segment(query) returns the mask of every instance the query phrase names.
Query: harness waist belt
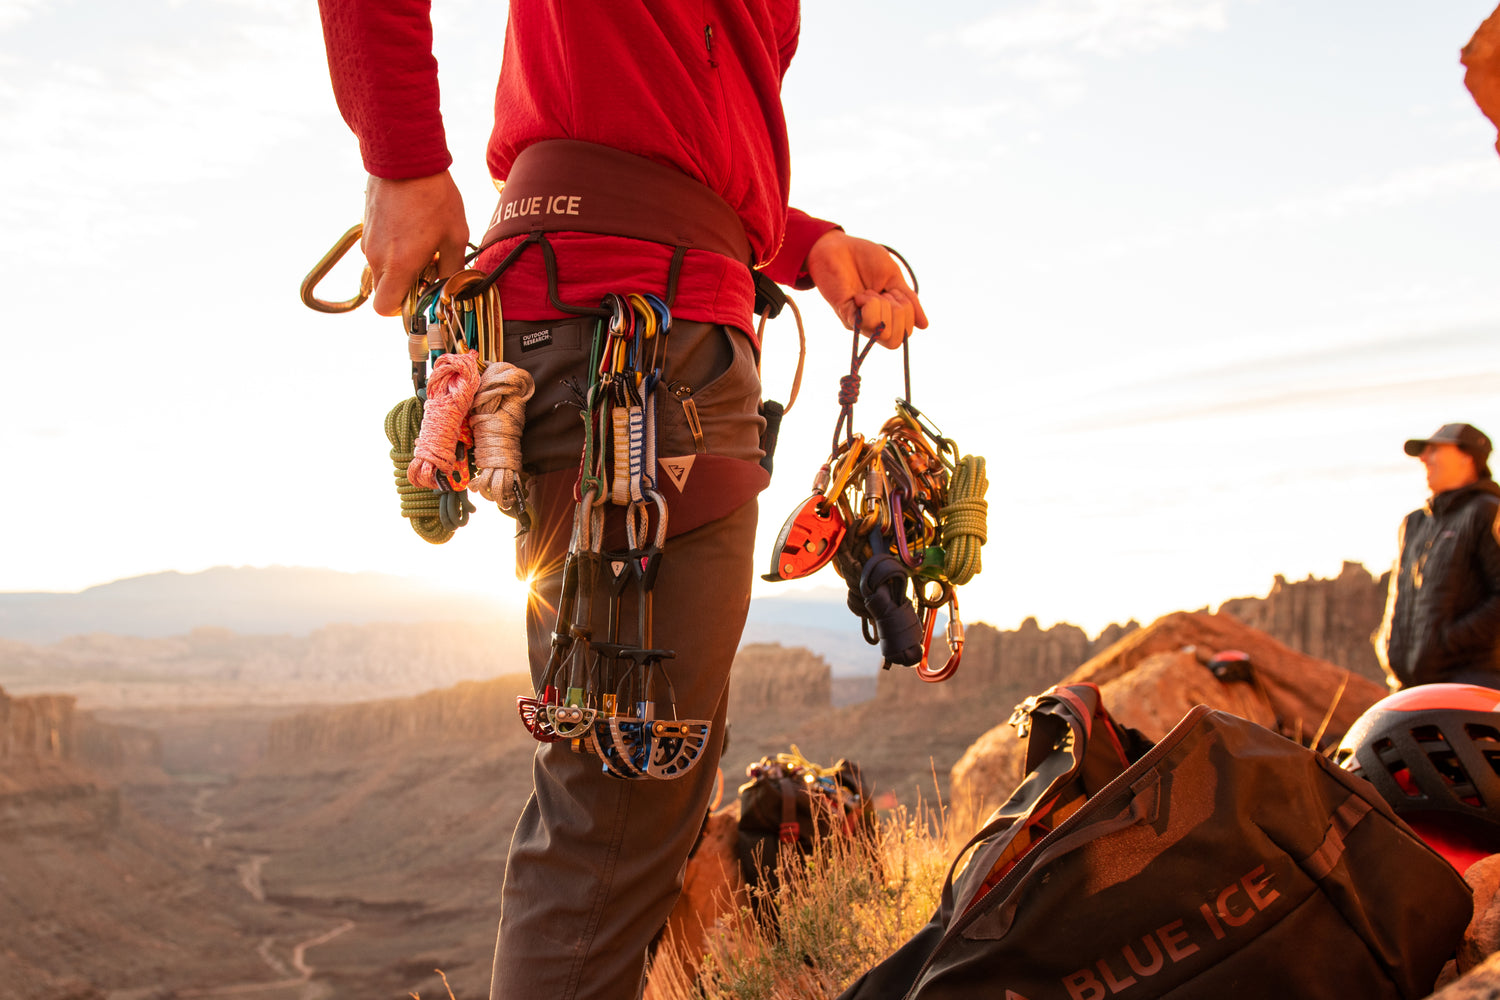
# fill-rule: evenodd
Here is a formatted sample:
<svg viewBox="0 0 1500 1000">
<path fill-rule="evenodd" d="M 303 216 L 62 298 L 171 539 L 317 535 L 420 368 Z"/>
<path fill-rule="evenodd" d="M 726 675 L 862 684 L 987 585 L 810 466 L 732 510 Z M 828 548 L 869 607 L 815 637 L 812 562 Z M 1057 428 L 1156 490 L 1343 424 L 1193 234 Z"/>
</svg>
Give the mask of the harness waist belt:
<svg viewBox="0 0 1500 1000">
<path fill-rule="evenodd" d="M 481 247 L 503 239 L 535 233 L 569 231 L 626 237 L 711 251 L 750 266 L 752 250 L 737 212 L 715 192 L 679 171 L 613 148 L 572 139 L 538 141 L 521 151 L 512 166 Z"/>
</svg>

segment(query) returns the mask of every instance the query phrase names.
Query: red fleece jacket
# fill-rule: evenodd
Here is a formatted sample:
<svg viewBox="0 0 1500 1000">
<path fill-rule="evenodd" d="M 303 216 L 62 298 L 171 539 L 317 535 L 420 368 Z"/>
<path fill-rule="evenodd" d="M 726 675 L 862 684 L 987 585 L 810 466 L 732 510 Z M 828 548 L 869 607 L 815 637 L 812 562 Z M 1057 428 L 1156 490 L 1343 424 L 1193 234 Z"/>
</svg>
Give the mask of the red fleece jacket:
<svg viewBox="0 0 1500 1000">
<path fill-rule="evenodd" d="M 811 244 L 834 225 L 788 208 L 789 154 L 780 98 L 781 81 L 797 46 L 800 18 L 798 0 L 609 0 L 510 0 L 494 127 L 486 157 L 493 177 L 504 180 L 518 151 L 541 139 L 568 138 L 604 144 L 673 167 L 711 188 L 737 210 L 762 270 L 782 284 L 812 287 L 802 267 Z M 340 110 L 359 139 L 365 167 L 374 176 L 397 179 L 437 174 L 451 164 L 441 117 L 428 0 L 320 0 L 331 75 Z M 558 250 L 560 295 L 565 302 L 594 305 L 606 291 L 664 289 L 671 248 L 608 236 L 563 233 L 551 238 Z M 692 249 L 684 265 L 673 313 L 681 317 L 748 328 L 754 292 L 747 268 L 718 254 Z M 540 255 L 530 250 L 504 275 L 501 288 L 508 318 L 552 319 Z M 492 265 L 509 247 L 504 243 L 486 253 L 480 266 Z"/>
</svg>

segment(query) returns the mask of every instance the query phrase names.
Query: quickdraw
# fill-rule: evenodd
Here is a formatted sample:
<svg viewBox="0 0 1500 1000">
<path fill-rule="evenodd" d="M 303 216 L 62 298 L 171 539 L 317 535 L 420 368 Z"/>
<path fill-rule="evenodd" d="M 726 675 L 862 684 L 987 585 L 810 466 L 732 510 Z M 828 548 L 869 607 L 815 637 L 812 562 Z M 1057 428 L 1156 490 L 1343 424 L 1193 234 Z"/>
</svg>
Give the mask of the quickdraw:
<svg viewBox="0 0 1500 1000">
<path fill-rule="evenodd" d="M 799 504 L 782 526 L 765 579 L 772 582 L 806 577 L 831 562 L 848 587 L 847 606 L 860 620 L 865 641 L 880 645 L 884 669 L 895 663 L 914 667 L 922 681 L 937 682 L 952 676 L 961 662 L 964 636 L 956 589 L 980 571 L 979 548 L 985 540 L 984 459 L 965 455 L 911 403 L 909 347 L 904 343 L 905 397 L 895 400 L 896 412 L 870 440 L 854 431 L 853 408 L 858 399 L 861 366 L 875 341 L 859 346 L 859 318 L 857 313 L 849 373 L 840 379 L 839 409 L 830 456 L 814 477 L 811 496 Z M 947 660 L 940 666 L 929 661 L 932 640 L 939 612 L 946 611 Z"/>
<path fill-rule="evenodd" d="M 671 319 L 667 305 L 655 295 L 607 296 L 608 317 L 596 326 L 583 416 L 585 431 L 577 486 L 574 524 L 548 662 L 533 695 L 517 698 L 522 723 L 540 742 L 568 742 L 575 752 L 596 754 L 606 774 L 626 780 L 677 778 L 695 767 L 708 745 L 711 721 L 676 718 L 674 693 L 664 664 L 676 652 L 653 646 L 653 591 L 666 543 L 669 511 L 655 480 L 655 392 L 661 386 Z M 601 549 L 606 506 L 623 508 L 626 548 L 619 550 Z M 605 634 L 595 635 L 593 597 L 602 572 L 608 587 Z M 635 608 L 633 636 L 624 636 L 627 604 Z"/>
</svg>

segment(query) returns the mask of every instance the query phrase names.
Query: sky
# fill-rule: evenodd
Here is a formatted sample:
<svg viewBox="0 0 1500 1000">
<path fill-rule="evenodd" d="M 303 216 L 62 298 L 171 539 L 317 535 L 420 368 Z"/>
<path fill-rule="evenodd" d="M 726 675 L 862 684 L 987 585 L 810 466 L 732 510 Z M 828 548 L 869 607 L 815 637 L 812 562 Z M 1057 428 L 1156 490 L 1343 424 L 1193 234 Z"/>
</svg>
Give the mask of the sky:
<svg viewBox="0 0 1500 1000">
<path fill-rule="evenodd" d="M 1393 560 L 1397 522 L 1426 497 L 1421 468 L 1400 446 L 1453 420 L 1500 432 L 1500 167 L 1495 131 L 1465 91 L 1458 51 L 1492 10 L 1494 0 L 989 0 L 914 5 L 883 0 L 805 0 L 801 46 L 783 90 L 793 154 L 793 204 L 900 250 L 915 268 L 931 326 L 912 340 L 913 403 L 988 470 L 989 518 L 982 573 L 959 591 L 963 618 L 1011 629 L 1027 617 L 1099 628 L 1268 591 L 1274 577 L 1335 576 L 1347 559 L 1380 573 Z M 300 565 L 403 574 L 516 599 L 510 521 L 487 505 L 445 546 L 422 542 L 399 517 L 382 418 L 410 389 L 400 323 L 364 309 L 332 318 L 305 310 L 296 297 L 301 276 L 362 213 L 364 170 L 330 91 L 315 6 L 307 0 L 0 0 L 0 274 L 11 330 L 4 339 L 0 591 L 72 591 L 137 574 L 228 565 Z M 494 206 L 483 157 L 506 12 L 496 2 L 434 0 L 436 46 L 450 148 L 475 237 Z M 850 342 L 814 291 L 796 296 L 808 325 L 807 374 L 782 433 L 774 483 L 762 498 L 758 569 L 827 453 Z M 900 353 L 876 352 L 866 364 L 855 428 L 874 433 L 901 391 Z M 767 396 L 785 401 L 797 352 L 791 319 L 772 324 L 763 361 Z M 756 585 L 761 596 L 842 584 L 829 568 L 805 581 Z M 358 279 L 350 262 L 321 291 L 341 299 Z"/>
</svg>

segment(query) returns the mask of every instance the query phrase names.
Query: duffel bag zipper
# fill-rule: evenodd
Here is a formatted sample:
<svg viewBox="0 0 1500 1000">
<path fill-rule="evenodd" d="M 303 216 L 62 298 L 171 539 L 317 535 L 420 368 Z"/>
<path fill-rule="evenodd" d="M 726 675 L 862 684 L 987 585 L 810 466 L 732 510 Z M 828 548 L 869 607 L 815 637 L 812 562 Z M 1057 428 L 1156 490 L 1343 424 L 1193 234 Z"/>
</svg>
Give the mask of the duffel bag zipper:
<svg viewBox="0 0 1500 1000">
<path fill-rule="evenodd" d="M 1070 816 L 1050 831 L 1040 846 L 1018 861 L 1014 868 L 989 890 L 969 903 L 968 907 L 949 927 L 937 943 L 919 971 L 903 1000 L 912 1000 L 926 973 L 951 939 L 977 920 L 986 910 L 985 903 L 995 897 L 1004 898 L 1030 871 L 1060 854 L 1056 850 L 1048 850 L 1048 842 L 1058 844 L 1069 831 L 1085 822 L 1119 786 L 1131 784 L 1180 743 L 1190 728 L 1213 709 L 1206 705 L 1197 705 L 1179 723 L 1137 761 L 1092 796 Z"/>
</svg>

